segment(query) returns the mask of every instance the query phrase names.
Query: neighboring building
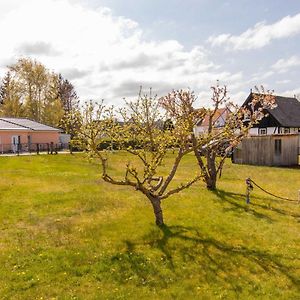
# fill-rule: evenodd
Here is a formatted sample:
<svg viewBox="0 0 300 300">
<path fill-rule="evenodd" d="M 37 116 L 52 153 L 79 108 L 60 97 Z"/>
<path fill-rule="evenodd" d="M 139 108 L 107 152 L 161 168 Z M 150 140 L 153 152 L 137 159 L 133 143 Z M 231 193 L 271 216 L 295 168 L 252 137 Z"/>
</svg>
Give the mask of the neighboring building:
<svg viewBox="0 0 300 300">
<path fill-rule="evenodd" d="M 275 101 L 276 107 L 265 111 L 267 114 L 261 121 L 250 129 L 249 136 L 242 141 L 235 150 L 233 154 L 233 162 L 240 164 L 265 165 L 268 166 L 291 166 L 299 164 L 300 144 L 300 102 L 295 98 L 275 96 Z M 246 107 L 252 101 L 253 93 L 250 94 L 242 106 Z"/>
<path fill-rule="evenodd" d="M 213 127 L 216 129 L 221 128 L 225 126 L 226 119 L 230 110 L 227 108 L 219 108 L 214 115 L 212 120 L 213 124 Z M 209 123 L 209 117 L 207 114 L 202 121 L 201 119 L 196 125 L 194 129 L 194 132 L 196 136 L 198 136 L 208 131 Z"/>
<path fill-rule="evenodd" d="M 16 152 L 21 150 L 30 151 L 30 150 L 35 151 L 37 143 L 46 150 L 47 145 L 51 144 L 57 145 L 60 141 L 59 142 L 60 131 L 59 129 L 42 124 L 25 118 L 0 118 L 0 152 Z"/>
<path fill-rule="evenodd" d="M 265 111 L 269 114 L 259 122 L 260 123 L 253 126 L 250 131 L 250 135 L 261 135 L 284 134 L 289 134 L 300 133 L 300 102 L 298 99 L 289 97 L 275 96 L 275 103 L 278 106 L 272 109 L 268 109 Z M 250 93 L 250 94 L 242 106 L 247 106 L 247 104 L 251 102 L 254 93 Z"/>
</svg>

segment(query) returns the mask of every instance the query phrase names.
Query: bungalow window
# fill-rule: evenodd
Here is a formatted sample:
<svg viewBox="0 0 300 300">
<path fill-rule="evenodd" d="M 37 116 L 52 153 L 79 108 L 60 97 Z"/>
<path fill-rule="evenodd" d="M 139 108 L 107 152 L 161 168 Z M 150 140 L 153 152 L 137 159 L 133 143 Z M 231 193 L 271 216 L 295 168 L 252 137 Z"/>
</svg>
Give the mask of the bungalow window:
<svg viewBox="0 0 300 300">
<path fill-rule="evenodd" d="M 282 146 L 281 139 L 275 139 L 275 155 L 281 155 Z"/>
<path fill-rule="evenodd" d="M 259 128 L 258 130 L 258 134 L 261 135 L 266 135 L 267 133 L 267 128 Z"/>
</svg>

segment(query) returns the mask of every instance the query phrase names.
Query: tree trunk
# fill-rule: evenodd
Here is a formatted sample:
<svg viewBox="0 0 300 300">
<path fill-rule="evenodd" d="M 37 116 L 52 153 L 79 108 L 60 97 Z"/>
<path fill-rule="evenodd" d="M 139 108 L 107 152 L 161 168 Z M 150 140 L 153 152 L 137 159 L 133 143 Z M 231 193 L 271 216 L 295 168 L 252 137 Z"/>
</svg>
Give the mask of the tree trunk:
<svg viewBox="0 0 300 300">
<path fill-rule="evenodd" d="M 216 185 L 217 177 L 215 173 L 214 175 L 212 174 L 207 178 L 206 179 L 206 186 L 208 190 L 216 190 Z"/>
<path fill-rule="evenodd" d="M 214 152 L 209 151 L 207 155 L 207 159 L 208 175 L 206 179 L 206 181 L 207 189 L 211 190 L 215 190 L 216 188 L 217 176 L 217 172 L 215 163 L 216 155 Z"/>
<path fill-rule="evenodd" d="M 161 207 L 161 200 L 156 197 L 151 196 L 149 197 L 148 197 L 152 205 L 155 216 L 156 221 L 156 225 L 161 226 L 164 224 L 163 217 L 163 215 Z"/>
</svg>

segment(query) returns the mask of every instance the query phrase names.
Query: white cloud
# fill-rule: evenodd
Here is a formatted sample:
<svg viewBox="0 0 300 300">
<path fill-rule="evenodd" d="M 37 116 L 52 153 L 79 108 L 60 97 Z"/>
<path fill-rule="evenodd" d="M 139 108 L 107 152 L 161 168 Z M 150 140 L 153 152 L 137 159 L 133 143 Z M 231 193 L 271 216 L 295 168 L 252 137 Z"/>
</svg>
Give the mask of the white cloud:
<svg viewBox="0 0 300 300">
<path fill-rule="evenodd" d="M 281 73 L 287 72 L 290 69 L 294 67 L 300 66 L 300 58 L 297 56 L 293 56 L 287 59 L 280 59 L 274 64 L 272 66 L 273 69 Z"/>
<path fill-rule="evenodd" d="M 287 84 L 291 82 L 292 81 L 288 79 L 284 79 L 282 80 L 278 80 L 277 79 L 276 84 L 283 85 Z"/>
<path fill-rule="evenodd" d="M 218 79 L 229 85 L 242 80 L 242 73 L 233 73 L 221 70 L 221 67 L 209 59 L 209 55 L 203 47 L 197 46 L 188 51 L 176 40 L 155 41 L 145 40 L 145 35 L 137 23 L 127 18 L 114 16 L 108 8 L 91 9 L 81 1 L 55 0 L 32 0 L 22 1 L 0 0 L 0 28 L 5 28 L 1 34 L 2 43 L 0 49 L 0 76 L 6 71 L 4 66 L 16 61 L 20 56 L 27 56 L 32 57 L 40 61 L 50 69 L 59 72 L 72 81 L 81 97 L 85 99 L 90 98 L 96 99 L 103 98 L 117 103 L 125 96 L 131 97 L 136 95 L 141 84 L 147 89 L 151 86 L 157 93 L 164 93 L 173 88 L 183 88 L 190 87 L 196 90 L 207 89 Z"/>
<path fill-rule="evenodd" d="M 274 40 L 290 37 L 300 33 L 300 13 L 293 16 L 287 16 L 275 23 L 268 25 L 264 22 L 257 23 L 253 28 L 250 28 L 241 34 L 240 35 L 222 34 L 217 36 L 213 36 L 209 37 L 208 42 L 213 46 L 224 46 L 228 50 L 248 50 L 261 48 L 269 44 Z"/>
<path fill-rule="evenodd" d="M 294 97 L 296 96 L 299 100 L 300 98 L 300 88 L 295 88 L 297 89 L 288 90 L 282 93 L 283 96 L 290 97 Z"/>
</svg>

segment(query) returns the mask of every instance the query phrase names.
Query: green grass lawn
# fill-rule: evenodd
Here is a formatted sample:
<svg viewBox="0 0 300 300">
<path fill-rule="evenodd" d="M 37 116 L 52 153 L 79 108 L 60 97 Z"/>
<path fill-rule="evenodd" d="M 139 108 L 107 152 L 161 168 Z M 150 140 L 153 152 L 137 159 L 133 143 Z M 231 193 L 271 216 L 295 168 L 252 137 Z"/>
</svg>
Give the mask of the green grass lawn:
<svg viewBox="0 0 300 300">
<path fill-rule="evenodd" d="M 274 199 L 256 189 L 252 192 L 252 204 L 245 205 L 245 178 L 249 176 L 265 188 L 279 195 L 297 199 L 300 186 L 300 169 L 294 169 L 233 165 L 228 161 L 217 192 L 208 192 L 201 181 L 187 190 L 164 201 L 163 207 L 166 226 L 160 229 L 154 223 L 152 208 L 145 197 L 129 187 L 113 186 L 101 180 L 99 166 L 94 162 L 88 162 L 83 155 L 59 155 L 55 156 L 45 155 L 38 156 L 0 157 L 1 180 L 0 185 L 0 299 L 300 299 L 300 205 Z M 178 184 L 193 176 L 197 169 L 193 156 L 187 156 L 174 183 Z M 128 157 L 123 153 L 113 155 L 113 161 L 109 163 L 110 173 L 120 175 Z M 166 171 L 168 163 L 161 170 Z"/>
</svg>

